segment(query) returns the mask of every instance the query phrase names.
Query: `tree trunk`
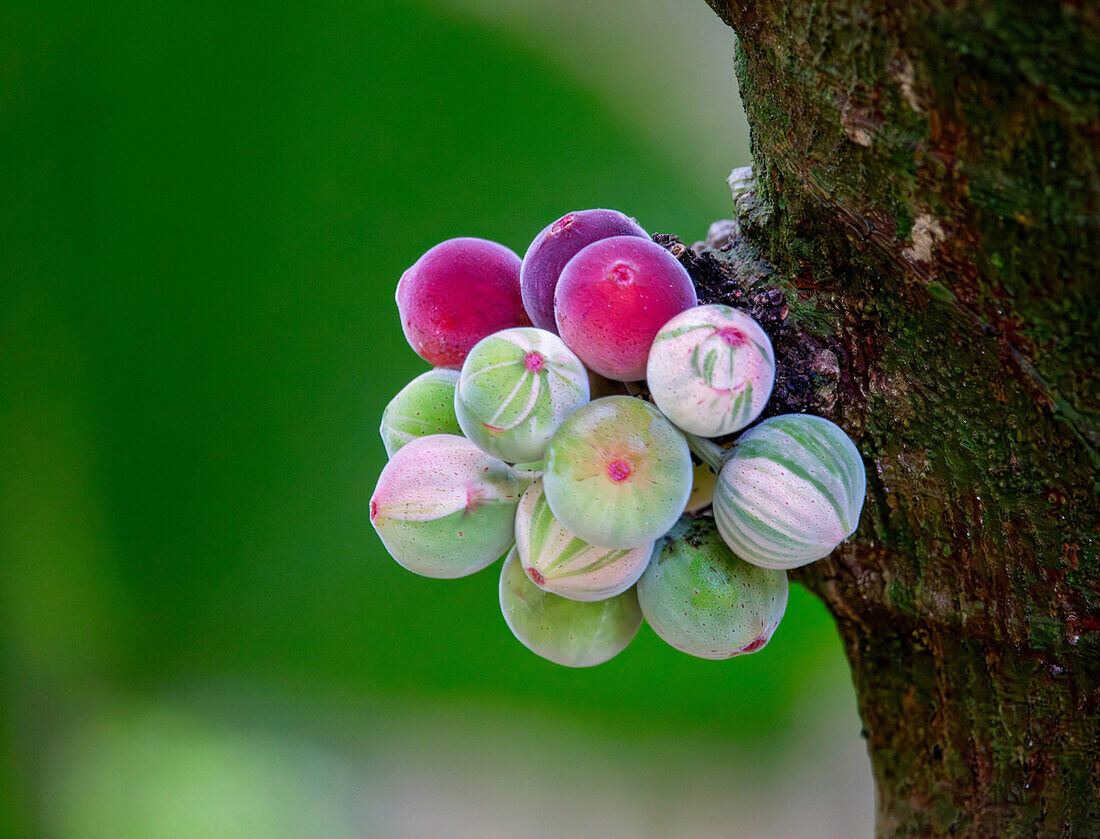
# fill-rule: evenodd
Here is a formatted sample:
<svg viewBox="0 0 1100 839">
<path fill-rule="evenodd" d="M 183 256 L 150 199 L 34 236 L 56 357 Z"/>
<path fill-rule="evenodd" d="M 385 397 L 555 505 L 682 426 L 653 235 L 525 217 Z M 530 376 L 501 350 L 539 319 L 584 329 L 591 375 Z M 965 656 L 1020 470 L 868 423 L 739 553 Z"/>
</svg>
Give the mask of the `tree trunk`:
<svg viewBox="0 0 1100 839">
<path fill-rule="evenodd" d="M 878 792 L 877 832 L 881 836 L 1100 836 L 1100 378 L 1100 10 L 1094 2 L 820 0 L 710 0 L 739 37 L 736 66 L 751 129 L 755 179 L 734 173 L 737 220 L 714 230 L 702 257 L 686 253 L 711 298 L 747 304 L 775 335 L 780 367 L 773 413 L 802 409 L 833 418 L 854 437 L 868 467 L 868 500 L 857 535 L 829 558 L 794 574 L 825 601 L 837 621 L 853 671 Z"/>
</svg>

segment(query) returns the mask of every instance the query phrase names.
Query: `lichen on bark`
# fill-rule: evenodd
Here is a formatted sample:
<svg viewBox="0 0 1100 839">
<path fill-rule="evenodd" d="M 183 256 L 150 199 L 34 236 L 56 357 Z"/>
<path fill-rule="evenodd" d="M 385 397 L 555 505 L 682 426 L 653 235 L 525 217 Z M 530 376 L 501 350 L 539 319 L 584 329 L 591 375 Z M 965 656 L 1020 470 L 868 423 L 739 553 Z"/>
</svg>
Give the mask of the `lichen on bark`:
<svg viewBox="0 0 1100 839">
<path fill-rule="evenodd" d="M 778 408 L 825 414 L 853 435 L 868 465 L 870 498 L 854 542 L 796 574 L 834 613 L 851 662 L 878 790 L 878 833 L 883 836 L 1100 836 L 1100 203 L 1100 10 L 1094 4 L 1041 2 L 881 2 L 788 0 L 710 1 L 738 36 L 736 68 L 752 133 L 754 178 L 742 170 L 733 177 L 736 218 L 714 228 L 708 241 L 682 256 L 718 298 L 780 317 L 770 325 L 786 384 Z"/>
</svg>

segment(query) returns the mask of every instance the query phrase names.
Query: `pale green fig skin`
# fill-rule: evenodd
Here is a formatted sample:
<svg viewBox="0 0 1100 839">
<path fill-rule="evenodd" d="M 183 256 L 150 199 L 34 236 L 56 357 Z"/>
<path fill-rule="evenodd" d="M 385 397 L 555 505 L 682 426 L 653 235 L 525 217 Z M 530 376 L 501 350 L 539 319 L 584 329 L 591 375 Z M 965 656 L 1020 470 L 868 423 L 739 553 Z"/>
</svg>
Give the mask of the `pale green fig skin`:
<svg viewBox="0 0 1100 839">
<path fill-rule="evenodd" d="M 762 412 L 771 394 L 775 377 L 775 355 L 770 339 L 756 321 L 746 313 L 721 304 L 707 304 L 677 314 L 657 332 L 648 358 L 646 379 L 654 402 L 675 425 L 692 434 L 707 437 L 717 437 L 735 432 L 751 424 Z"/>
<path fill-rule="evenodd" d="M 388 457 L 392 457 L 402 447 L 414 439 L 435 434 L 463 434 L 454 411 L 455 388 L 458 378 L 458 370 L 436 368 L 418 376 L 406 385 L 389 403 L 383 412 L 380 432 Z"/>
<path fill-rule="evenodd" d="M 684 518 L 661 541 L 649 566 L 637 585 L 639 603 L 646 620 L 661 638 L 675 648 L 693 656 L 710 659 L 723 659 L 756 652 L 767 644 L 784 614 L 788 598 L 788 582 L 785 572 L 754 566 L 736 557 L 724 542 L 711 518 Z"/>
<path fill-rule="evenodd" d="M 436 578 L 457 578 L 482 570 L 505 553 L 513 542 L 515 510 L 528 482 L 503 462 L 485 453 L 465 438 L 452 435 L 433 435 L 414 439 L 399 450 L 382 471 L 370 503 L 370 520 L 390 555 L 401 565 L 416 574 Z"/>
<path fill-rule="evenodd" d="M 463 433 L 485 451 L 510 463 L 542 460 L 546 445 L 562 422 L 590 399 L 588 374 L 580 360 L 556 334 L 533 327 L 502 330 L 481 340 L 472 349 L 463 364 L 455 391 L 454 410 Z"/>
<path fill-rule="evenodd" d="M 540 459 L 539 461 L 513 464 L 513 469 L 528 481 L 532 481 L 537 480 L 541 476 L 543 469 L 543 464 Z"/>
<path fill-rule="evenodd" d="M 517 639 L 531 651 L 548 660 L 569 667 L 589 667 L 604 663 L 618 654 L 633 640 L 641 624 L 642 616 L 635 588 L 631 588 L 618 595 L 605 600 L 590 602 L 571 600 L 543 590 L 530 581 L 522 566 L 517 550 L 514 546 L 503 563 L 499 587 L 500 606 L 507 625 Z"/>
<path fill-rule="evenodd" d="M 691 514 L 700 513 L 712 504 L 717 477 L 715 472 L 708 464 L 701 462 L 693 464 L 693 481 L 691 493 L 685 506 L 684 513 Z"/>
<path fill-rule="evenodd" d="M 853 442 L 837 425 L 823 418 L 809 415 L 793 414 L 772 417 L 739 436 L 719 473 L 714 496 L 714 517 L 724 540 L 738 557 L 764 568 L 791 569 L 825 557 L 857 529 L 866 491 L 866 477 L 863 462 Z"/>
<path fill-rule="evenodd" d="M 637 548 L 656 540 L 674 524 L 684 509 L 692 489 L 692 463 L 686 439 L 655 407 L 639 399 L 625 396 L 610 396 L 590 402 L 567 419 L 549 443 L 544 461 L 543 482 L 547 503 L 560 523 L 586 542 L 608 548 Z"/>
<path fill-rule="evenodd" d="M 603 600 L 619 594 L 633 586 L 645 570 L 653 551 L 653 542 L 631 549 L 612 549 L 593 545 L 579 538 L 560 523 L 548 507 L 541 480 L 529 486 L 520 501 L 515 520 L 516 548 L 524 570 L 536 586 L 557 595 L 579 601 Z"/>
</svg>

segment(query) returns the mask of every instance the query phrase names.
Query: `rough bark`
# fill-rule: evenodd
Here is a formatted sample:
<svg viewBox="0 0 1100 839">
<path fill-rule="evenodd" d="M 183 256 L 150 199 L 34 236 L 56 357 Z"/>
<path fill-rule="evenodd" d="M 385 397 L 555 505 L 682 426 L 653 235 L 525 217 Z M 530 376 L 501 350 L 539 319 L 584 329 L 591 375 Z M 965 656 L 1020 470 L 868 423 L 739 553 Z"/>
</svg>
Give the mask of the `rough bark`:
<svg viewBox="0 0 1100 839">
<path fill-rule="evenodd" d="M 738 36 L 737 72 L 751 128 L 755 179 L 735 172 L 736 221 L 714 230 L 708 248 L 682 254 L 710 296 L 749 305 L 773 332 L 782 362 L 774 412 L 805 409 L 837 420 L 857 441 L 868 469 L 870 495 L 855 540 L 795 576 L 823 599 L 836 618 L 852 667 L 878 790 L 879 836 L 1100 836 L 1100 379 L 1100 9 L 1093 3 L 831 0 L 709 0 Z"/>
</svg>

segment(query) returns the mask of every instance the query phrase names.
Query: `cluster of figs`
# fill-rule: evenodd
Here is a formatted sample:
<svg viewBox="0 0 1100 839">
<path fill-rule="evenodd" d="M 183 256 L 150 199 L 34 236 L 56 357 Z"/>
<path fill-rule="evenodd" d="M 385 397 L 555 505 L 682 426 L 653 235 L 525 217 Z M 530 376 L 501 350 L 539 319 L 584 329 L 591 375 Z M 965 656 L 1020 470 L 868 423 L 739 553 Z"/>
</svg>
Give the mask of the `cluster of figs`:
<svg viewBox="0 0 1100 839">
<path fill-rule="evenodd" d="M 542 657 L 574 668 L 600 664 L 625 649 L 644 620 L 673 648 L 712 660 L 754 652 L 766 645 L 786 609 L 787 570 L 824 557 L 856 529 L 865 494 L 865 472 L 859 453 L 842 429 L 822 417 L 786 414 L 756 423 L 772 392 L 776 363 L 770 338 L 747 313 L 724 305 L 700 305 L 686 269 L 632 219 L 614 210 L 594 209 L 570 213 L 541 230 L 523 257 L 484 238 L 455 238 L 431 248 L 399 278 L 396 297 L 405 336 L 416 353 L 433 366 L 402 389 L 384 410 L 380 432 L 389 458 L 370 502 L 370 520 L 391 556 L 412 572 L 436 578 L 458 578 L 484 569 L 503 556 L 498 595 L 505 621 L 520 642 Z M 713 441 L 748 428 L 726 449 Z"/>
</svg>

